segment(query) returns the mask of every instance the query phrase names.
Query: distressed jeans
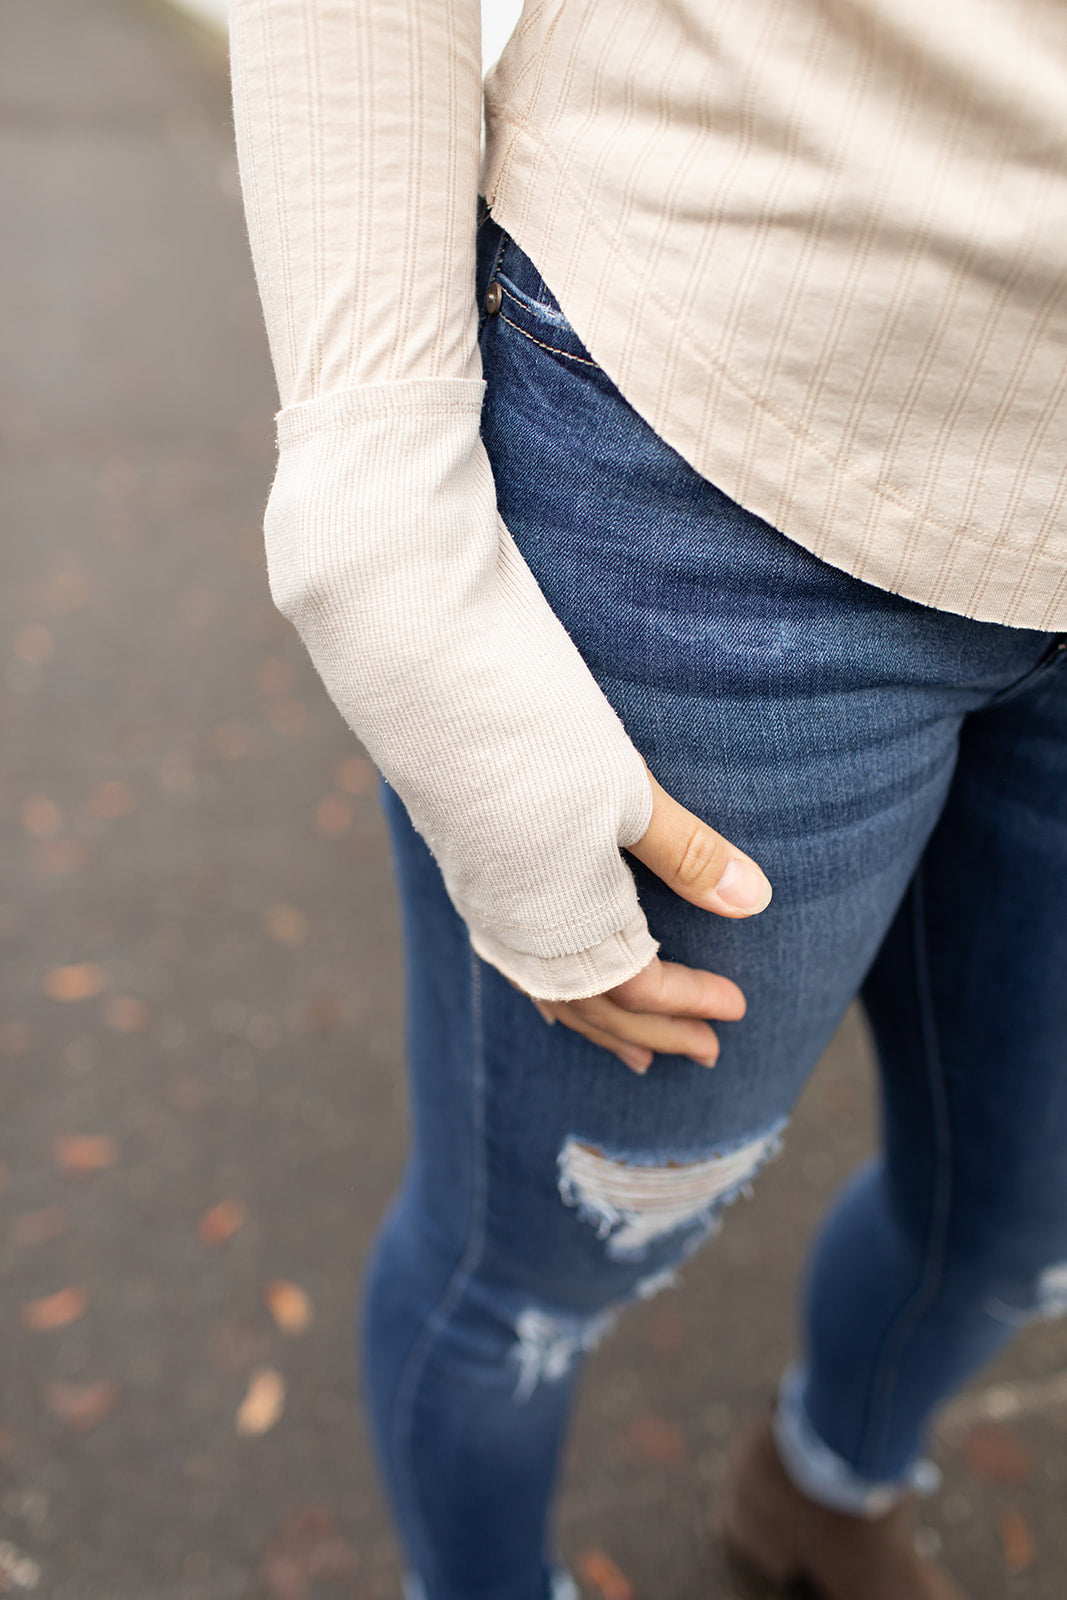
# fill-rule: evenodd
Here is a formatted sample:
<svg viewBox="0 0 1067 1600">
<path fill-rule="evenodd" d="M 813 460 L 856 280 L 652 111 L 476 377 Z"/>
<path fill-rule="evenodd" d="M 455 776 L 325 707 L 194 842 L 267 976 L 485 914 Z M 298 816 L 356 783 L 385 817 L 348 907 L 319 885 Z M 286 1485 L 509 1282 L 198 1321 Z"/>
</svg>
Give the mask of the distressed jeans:
<svg viewBox="0 0 1067 1600">
<path fill-rule="evenodd" d="M 852 998 L 861 992 L 876 1040 L 882 1098 L 882 1145 L 836 1200 L 814 1246 L 806 1280 L 803 1351 L 779 1389 L 778 1442 L 792 1476 L 812 1495 L 848 1511 L 875 1512 L 916 1478 L 933 1410 L 1028 1318 L 1067 1310 L 1067 652 L 1057 636 L 969 620 L 902 600 L 823 564 L 701 478 L 637 416 L 583 346 L 527 256 L 484 214 L 480 227 L 479 294 L 498 283 L 499 306 L 480 333 L 488 390 L 482 423 L 504 519 L 549 599 L 662 785 L 761 864 L 775 888 L 770 908 L 750 921 L 726 921 L 688 905 L 635 862 L 640 897 L 665 958 L 731 976 L 749 1000 L 744 1020 L 721 1025 L 717 1068 L 659 1055 L 643 1079 L 563 1025 L 546 1026 L 529 1000 L 474 956 L 429 852 L 387 790 L 408 961 L 411 1150 L 402 1188 L 382 1228 L 365 1285 L 363 1340 L 366 1399 L 412 1580 L 429 1600 L 542 1600 L 559 1581 L 545 1528 L 567 1415 L 582 1360 L 622 1308 L 669 1281 L 673 1268 L 728 1220 L 728 1207 L 778 1148 L 794 1101 Z"/>
</svg>

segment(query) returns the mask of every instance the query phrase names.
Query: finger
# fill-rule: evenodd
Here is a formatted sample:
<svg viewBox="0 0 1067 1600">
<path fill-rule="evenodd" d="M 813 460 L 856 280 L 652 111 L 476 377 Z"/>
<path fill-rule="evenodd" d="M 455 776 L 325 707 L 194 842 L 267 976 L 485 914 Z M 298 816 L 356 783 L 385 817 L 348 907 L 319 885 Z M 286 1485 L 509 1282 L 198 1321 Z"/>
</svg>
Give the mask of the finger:
<svg viewBox="0 0 1067 1600">
<path fill-rule="evenodd" d="M 642 1076 L 646 1074 L 653 1060 L 653 1052 L 648 1049 L 622 1043 L 608 1035 L 592 1040 L 616 1056 L 627 1068 L 637 1075 Z"/>
<path fill-rule="evenodd" d="M 688 1056 L 703 1065 L 713 1065 L 718 1056 L 719 1045 L 714 1031 L 704 1022 L 686 1018 L 628 1012 L 617 1006 L 606 996 L 598 996 L 585 1001 L 572 1003 L 573 1011 L 590 1025 L 626 1043 L 644 1046 L 656 1052 Z"/>
<path fill-rule="evenodd" d="M 672 798 L 649 773 L 653 794 L 653 811 L 649 827 L 640 840 L 627 848 L 683 898 L 708 910 L 733 918 L 751 915 L 764 909 L 771 897 L 771 886 L 757 864 Z"/>
<path fill-rule="evenodd" d="M 738 985 L 725 977 L 654 958 L 653 962 L 632 978 L 608 991 L 611 999 L 627 1011 L 648 1012 L 736 1021 L 744 1016 L 746 1009 L 745 997 Z"/>
<path fill-rule="evenodd" d="M 631 1070 L 642 1076 L 651 1064 L 653 1053 L 651 1049 L 638 1045 L 627 1043 L 607 1032 L 596 1027 L 577 1014 L 561 1011 L 558 1020 L 588 1040 L 615 1055 Z"/>
<path fill-rule="evenodd" d="M 597 1027 L 588 1014 L 589 1002 L 559 1002 L 551 1008 L 545 1000 L 534 1000 L 537 1009 L 546 1022 L 560 1021 L 591 1042 L 611 1051 L 634 1072 L 646 1072 L 653 1057 L 653 1047 L 639 1042 L 635 1043 L 620 1037 L 609 1027 Z M 697 1038 L 697 1057 L 703 1066 L 710 1066 L 709 1054 L 718 1054 L 718 1041 L 709 1029 L 704 1029 L 706 1036 Z M 686 1051 L 674 1051 L 682 1055 Z"/>
</svg>

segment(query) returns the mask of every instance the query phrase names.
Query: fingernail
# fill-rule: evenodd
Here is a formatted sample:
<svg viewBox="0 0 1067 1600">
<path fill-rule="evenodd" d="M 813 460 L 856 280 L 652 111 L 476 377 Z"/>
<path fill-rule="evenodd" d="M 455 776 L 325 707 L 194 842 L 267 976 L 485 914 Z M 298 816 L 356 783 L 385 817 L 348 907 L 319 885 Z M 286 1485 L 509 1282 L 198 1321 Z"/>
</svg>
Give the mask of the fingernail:
<svg viewBox="0 0 1067 1600">
<path fill-rule="evenodd" d="M 712 1068 L 717 1064 L 718 1054 L 704 1058 L 694 1057 L 698 1064 L 707 1068 Z"/>
<path fill-rule="evenodd" d="M 731 909 L 751 913 L 762 910 L 771 899 L 771 888 L 764 875 L 754 863 L 740 858 L 732 858 L 728 863 L 716 887 L 718 898 Z"/>
</svg>

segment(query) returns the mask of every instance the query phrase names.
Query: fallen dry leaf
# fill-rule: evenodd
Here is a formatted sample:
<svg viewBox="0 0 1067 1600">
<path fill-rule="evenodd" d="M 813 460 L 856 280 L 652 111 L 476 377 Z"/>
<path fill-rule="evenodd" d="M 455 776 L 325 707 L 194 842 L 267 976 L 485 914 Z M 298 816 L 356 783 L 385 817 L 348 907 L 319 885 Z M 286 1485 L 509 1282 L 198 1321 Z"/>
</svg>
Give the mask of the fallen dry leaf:
<svg viewBox="0 0 1067 1600">
<path fill-rule="evenodd" d="M 669 1466 L 684 1460 L 687 1454 L 687 1446 L 683 1431 L 676 1423 L 653 1413 L 647 1413 L 632 1419 L 624 1429 L 624 1439 L 628 1450 L 642 1460 L 660 1466 Z"/>
<path fill-rule="evenodd" d="M 1034 1471 L 1034 1462 L 1027 1448 L 1017 1436 L 1001 1424 L 979 1423 L 968 1432 L 962 1444 L 962 1454 L 968 1468 L 978 1477 L 989 1482 L 1013 1484 L 1022 1484 L 1030 1481 Z"/>
<path fill-rule="evenodd" d="M 211 746 L 216 755 L 225 760 L 235 760 L 243 758 L 250 749 L 249 731 L 244 724 L 236 720 L 228 720 L 214 729 L 211 736 Z"/>
<path fill-rule="evenodd" d="M 668 1305 L 658 1309 L 650 1324 L 648 1337 L 651 1344 L 660 1353 L 666 1355 L 677 1354 L 686 1344 L 688 1337 L 688 1326 L 684 1315 L 676 1306 Z"/>
<path fill-rule="evenodd" d="M 16 631 L 13 641 L 14 652 L 21 661 L 34 665 L 42 665 L 50 659 L 54 650 L 54 639 L 51 630 L 40 622 L 27 622 Z"/>
<path fill-rule="evenodd" d="M 197 1233 L 201 1243 L 210 1248 L 219 1247 L 233 1237 L 248 1219 L 246 1209 L 238 1200 L 224 1199 L 212 1207 L 201 1216 L 197 1225 Z"/>
<path fill-rule="evenodd" d="M 369 759 L 359 756 L 349 756 L 338 762 L 334 769 L 334 780 L 338 787 L 353 795 L 365 795 L 374 792 L 377 785 L 378 775 L 377 770 Z"/>
<path fill-rule="evenodd" d="M 590 1548 L 579 1554 L 577 1562 L 577 1570 L 580 1577 L 603 1596 L 603 1600 L 633 1600 L 634 1590 L 632 1585 L 614 1561 L 602 1549 Z"/>
<path fill-rule="evenodd" d="M 303 703 L 291 695 L 283 695 L 272 698 L 268 704 L 267 714 L 272 725 L 280 732 L 293 737 L 304 729 L 308 716 L 307 709 Z"/>
<path fill-rule="evenodd" d="M 266 1284 L 263 1291 L 264 1301 L 278 1327 L 286 1334 L 295 1336 L 303 1333 L 309 1327 L 314 1315 L 312 1303 L 306 1292 L 296 1284 L 286 1280 L 274 1279 Z"/>
<path fill-rule="evenodd" d="M 260 692 L 267 696 L 278 696 L 287 695 L 292 689 L 296 680 L 296 667 L 285 656 L 271 655 L 261 659 L 257 664 L 255 670 L 256 685 Z"/>
<path fill-rule="evenodd" d="M 77 569 L 65 569 L 56 573 L 47 584 L 44 598 L 47 608 L 54 613 L 68 614 L 81 609 L 88 604 L 92 594 L 92 582 L 85 573 Z"/>
<path fill-rule="evenodd" d="M 337 1514 L 328 1508 L 311 1506 L 296 1510 L 285 1520 L 279 1533 L 265 1548 L 259 1563 L 258 1576 L 271 1600 L 307 1600 L 312 1583 L 345 1580 L 354 1574 L 360 1564 L 356 1548 L 339 1534 Z"/>
<path fill-rule="evenodd" d="M 823 1106 L 827 1115 L 836 1120 L 852 1115 L 857 1101 L 857 1092 L 853 1085 L 845 1083 L 830 1083 L 823 1091 Z"/>
<path fill-rule="evenodd" d="M 181 751 L 170 751 L 161 757 L 156 769 L 159 786 L 165 796 L 175 804 L 189 804 L 196 798 L 198 783 L 196 768 L 188 753 Z"/>
<path fill-rule="evenodd" d="M 16 1058 L 26 1053 L 33 1043 L 33 1032 L 28 1025 L 18 1022 L 8 1022 L 0 1025 L 0 1056 L 11 1059 Z"/>
<path fill-rule="evenodd" d="M 305 942 L 310 931 L 310 923 L 306 914 L 297 907 L 283 903 L 277 903 L 268 908 L 264 919 L 266 928 L 271 937 L 284 944 L 294 947 Z"/>
<path fill-rule="evenodd" d="M 9 1587 L 25 1590 L 35 1589 L 40 1582 L 41 1570 L 39 1563 L 30 1556 L 22 1551 L 10 1541 L 0 1539 L 0 1592 L 7 1592 Z"/>
<path fill-rule="evenodd" d="M 94 997 L 106 987 L 106 972 L 99 963 L 85 962 L 52 968 L 43 981 L 43 991 L 48 997 L 63 1002 L 72 1002 Z"/>
<path fill-rule="evenodd" d="M 50 1295 L 29 1302 L 23 1305 L 19 1316 L 23 1326 L 33 1331 L 46 1331 L 64 1326 L 80 1318 L 88 1307 L 89 1299 L 87 1291 L 82 1287 L 69 1286 Z"/>
<path fill-rule="evenodd" d="M 281 1374 L 275 1369 L 261 1366 L 252 1373 L 246 1394 L 236 1413 L 235 1424 L 237 1433 L 246 1436 L 261 1435 L 275 1426 L 283 1411 L 285 1399 L 285 1383 Z"/>
<path fill-rule="evenodd" d="M 58 1205 L 51 1205 L 15 1217 L 11 1222 L 10 1235 L 12 1242 L 22 1247 L 48 1242 L 66 1232 L 70 1224 L 65 1212 Z"/>
<path fill-rule="evenodd" d="M 53 838 L 60 833 L 62 826 L 62 815 L 57 804 L 48 797 L 40 795 L 26 797 L 20 808 L 20 819 L 23 829 L 34 838 L 39 839 Z"/>
<path fill-rule="evenodd" d="M 998 1519 L 998 1527 L 1007 1571 L 1012 1575 L 1017 1575 L 1031 1566 L 1035 1558 L 1034 1541 L 1028 1524 L 1019 1508 L 1012 1507 L 1003 1512 Z"/>
<path fill-rule="evenodd" d="M 32 858 L 34 866 L 40 871 L 53 876 L 69 875 L 84 870 L 90 859 L 90 848 L 86 840 L 78 838 L 59 838 L 36 841 L 33 847 Z"/>
<path fill-rule="evenodd" d="M 69 1177 L 83 1177 L 113 1167 L 119 1159 L 119 1149 L 115 1140 L 109 1135 L 59 1135 L 51 1142 L 55 1161 Z"/>
<path fill-rule="evenodd" d="M 104 1022 L 111 1028 L 121 1033 L 132 1034 L 145 1032 L 151 1024 L 152 1014 L 150 1007 L 141 999 L 131 996 L 115 996 L 107 1000 L 103 1009 Z"/>
<path fill-rule="evenodd" d="M 341 837 L 350 827 L 354 818 L 354 808 L 350 800 L 340 793 L 329 792 L 320 801 L 315 812 L 315 826 L 320 835 L 329 838 Z"/>
<path fill-rule="evenodd" d="M 136 802 L 133 792 L 129 785 L 120 781 L 112 780 L 98 783 L 90 790 L 85 802 L 86 808 L 97 817 L 112 819 L 128 815 L 134 811 Z"/>
<path fill-rule="evenodd" d="M 186 1113 L 194 1113 L 200 1111 L 207 1102 L 207 1094 L 201 1083 L 190 1075 L 185 1075 L 171 1081 L 166 1088 L 166 1100 L 176 1110 Z"/>
<path fill-rule="evenodd" d="M 44 1391 L 45 1403 L 49 1412 L 72 1431 L 81 1433 L 88 1432 L 113 1413 L 119 1404 L 120 1392 L 117 1385 L 107 1380 L 78 1384 L 63 1382 L 47 1383 Z"/>
<path fill-rule="evenodd" d="M 329 993 L 320 992 L 308 997 L 305 1009 L 305 1017 L 308 1028 L 316 1034 L 324 1035 L 333 1033 L 340 1025 L 343 1019 L 343 1009 L 337 997 Z"/>
</svg>

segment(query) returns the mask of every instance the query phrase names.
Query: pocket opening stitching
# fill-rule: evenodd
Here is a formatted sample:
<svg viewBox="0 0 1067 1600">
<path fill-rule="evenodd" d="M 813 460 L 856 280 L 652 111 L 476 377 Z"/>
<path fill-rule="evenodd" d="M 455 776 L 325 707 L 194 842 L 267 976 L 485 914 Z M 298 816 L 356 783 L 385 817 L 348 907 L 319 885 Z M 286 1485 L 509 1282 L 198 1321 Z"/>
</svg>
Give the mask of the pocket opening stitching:
<svg viewBox="0 0 1067 1600">
<path fill-rule="evenodd" d="M 497 279 L 501 291 L 523 309 L 533 314 L 542 316 L 545 320 L 563 327 L 571 327 L 564 314 L 555 301 L 550 305 L 527 294 L 513 286 L 509 287 L 509 279 L 501 272 Z"/>
<path fill-rule="evenodd" d="M 513 328 L 536 345 L 550 353 L 557 354 L 565 358 L 597 369 L 599 364 L 592 360 L 547 344 L 537 339 L 525 329 L 501 313 L 499 318 Z"/>
</svg>

